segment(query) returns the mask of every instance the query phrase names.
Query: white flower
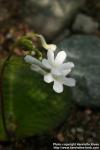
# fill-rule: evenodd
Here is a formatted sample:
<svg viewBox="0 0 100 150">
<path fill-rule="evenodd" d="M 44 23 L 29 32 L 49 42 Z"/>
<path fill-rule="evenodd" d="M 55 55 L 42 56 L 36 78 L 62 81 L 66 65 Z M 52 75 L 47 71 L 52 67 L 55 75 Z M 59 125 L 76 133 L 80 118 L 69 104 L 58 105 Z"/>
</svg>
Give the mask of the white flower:
<svg viewBox="0 0 100 150">
<path fill-rule="evenodd" d="M 44 81 L 48 83 L 55 81 L 54 82 L 53 89 L 58 93 L 64 92 L 63 91 L 63 85 L 70 86 L 70 87 L 75 86 L 75 80 L 71 78 L 67 78 L 66 75 L 68 75 L 71 71 L 71 70 L 74 66 L 75 65 L 71 62 L 63 63 L 66 58 L 67 55 L 66 54 L 64 51 L 60 51 L 57 55 L 55 59 L 54 57 L 54 53 L 50 51 L 48 51 L 47 55 L 47 59 L 43 59 L 42 62 L 43 65 L 49 69 L 50 69 L 50 72 L 48 74 L 44 75 Z"/>
<path fill-rule="evenodd" d="M 42 62 L 41 62 L 35 58 L 31 56 L 27 55 L 25 58 L 25 61 L 29 63 L 31 63 L 31 69 L 40 73 L 43 75 L 44 75 L 44 80 L 47 84 L 48 83 L 54 82 L 53 87 L 54 91 L 58 93 L 64 92 L 63 91 L 63 85 L 69 86 L 71 87 L 75 86 L 75 79 L 71 78 L 67 78 L 66 75 L 68 75 L 71 71 L 71 70 L 74 66 L 75 65 L 71 62 L 64 63 L 65 60 L 67 56 L 65 52 L 64 51 L 60 51 L 54 59 L 54 52 L 52 51 L 48 51 L 47 54 L 47 59 L 43 59 Z"/>
</svg>

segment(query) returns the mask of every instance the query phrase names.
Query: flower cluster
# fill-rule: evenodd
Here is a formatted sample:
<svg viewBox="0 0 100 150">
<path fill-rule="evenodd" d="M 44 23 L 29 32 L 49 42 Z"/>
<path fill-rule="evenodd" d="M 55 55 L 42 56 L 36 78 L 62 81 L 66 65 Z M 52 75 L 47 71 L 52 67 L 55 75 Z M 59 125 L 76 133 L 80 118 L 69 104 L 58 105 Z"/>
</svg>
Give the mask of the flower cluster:
<svg viewBox="0 0 100 150">
<path fill-rule="evenodd" d="M 47 45 L 45 42 L 45 48 L 47 48 L 47 59 L 42 59 L 42 61 L 40 61 L 34 57 L 30 55 L 26 55 L 24 59 L 25 59 L 26 62 L 31 64 L 31 70 L 35 71 L 43 75 L 44 76 L 44 80 L 47 84 L 48 83 L 54 82 L 53 87 L 54 91 L 58 93 L 64 92 L 63 91 L 63 85 L 69 86 L 71 87 L 75 86 L 75 79 L 66 77 L 71 71 L 74 66 L 74 63 L 70 62 L 66 62 L 66 63 L 64 62 L 67 56 L 67 54 L 63 51 L 58 52 L 57 56 L 55 58 L 54 53 L 54 52 L 56 49 L 56 45 L 52 44 Z"/>
</svg>

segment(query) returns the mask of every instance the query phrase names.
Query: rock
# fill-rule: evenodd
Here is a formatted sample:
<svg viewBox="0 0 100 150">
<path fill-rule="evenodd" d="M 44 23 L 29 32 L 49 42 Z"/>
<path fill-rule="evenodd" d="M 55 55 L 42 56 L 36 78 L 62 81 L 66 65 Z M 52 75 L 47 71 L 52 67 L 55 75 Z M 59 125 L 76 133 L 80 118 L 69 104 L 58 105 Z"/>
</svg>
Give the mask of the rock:
<svg viewBox="0 0 100 150">
<path fill-rule="evenodd" d="M 97 106 L 95 107 L 100 107 L 100 40 L 98 37 L 88 36 L 73 36 L 70 38 L 65 40 L 59 44 L 59 48 L 62 49 L 63 49 L 67 52 L 68 56 L 68 60 L 69 60 L 75 63 L 75 67 L 73 70 L 72 75 L 76 80 L 76 87 L 72 88 L 73 98 L 76 102 L 82 106 L 87 106 L 92 107 Z"/>
<path fill-rule="evenodd" d="M 61 1 L 55 0 L 33 0 L 24 0 L 24 2 L 20 1 L 10 0 L 9 3 L 7 1 L 5 6 L 2 0 L 0 2 L 0 23 L 7 20 L 10 21 L 17 18 L 17 22 L 19 18 L 21 23 L 21 21 L 23 21 L 28 25 L 36 32 L 40 33 L 47 37 L 48 39 L 52 39 L 55 35 L 63 29 L 63 27 L 67 28 L 69 26 L 76 15 L 77 11 L 82 7 L 85 1 L 86 0 L 65 0 Z M 11 6 L 13 7 L 10 7 Z M 3 26 L 3 23 L 2 24 Z"/>
<path fill-rule="evenodd" d="M 86 15 L 82 14 L 78 14 L 76 18 L 75 23 L 73 25 L 73 29 L 74 31 L 78 31 L 86 33 L 93 33 L 97 31 L 99 27 L 99 23 L 95 21 L 90 17 Z"/>
<path fill-rule="evenodd" d="M 61 1 L 55 0 L 56 1 L 52 0 L 51 1 L 47 0 L 37 0 L 39 1 L 33 0 L 25 0 L 23 7 L 22 15 L 24 18 L 25 22 L 29 24 L 34 29 L 39 32 L 46 36 L 46 37 L 51 38 L 57 33 L 66 25 L 66 29 L 70 23 L 76 14 L 76 13 L 80 7 L 82 7 L 85 0 L 65 0 Z"/>
</svg>

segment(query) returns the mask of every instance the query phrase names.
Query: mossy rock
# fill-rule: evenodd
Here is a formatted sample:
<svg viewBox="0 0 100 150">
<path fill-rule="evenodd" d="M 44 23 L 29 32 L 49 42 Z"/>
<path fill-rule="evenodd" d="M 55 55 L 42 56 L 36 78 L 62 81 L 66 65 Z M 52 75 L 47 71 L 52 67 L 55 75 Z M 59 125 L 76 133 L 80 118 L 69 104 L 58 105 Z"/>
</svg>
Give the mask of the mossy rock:
<svg viewBox="0 0 100 150">
<path fill-rule="evenodd" d="M 73 105 L 70 95 L 71 95 L 70 90 L 70 88 L 65 87 L 65 89 L 63 93 L 59 94 L 54 92 L 52 87 L 52 83 L 48 84 L 43 81 L 43 76 L 30 70 L 29 65 L 28 65 L 24 62 L 23 58 L 12 57 L 8 63 L 5 69 L 4 75 L 3 86 L 4 101 L 5 113 L 6 124 L 10 135 L 12 136 L 12 135 L 18 139 L 29 136 L 36 135 L 52 131 L 55 128 L 60 125 L 61 122 L 68 116 L 72 109 Z M 5 137 L 2 124 L 0 123 L 0 140 L 4 140 L 6 138 Z M 3 120 L 0 117 L 1 121 Z"/>
<path fill-rule="evenodd" d="M 100 110 L 100 38 L 96 37 L 98 36 L 82 35 L 74 35 L 67 39 L 66 39 L 59 44 L 59 49 L 63 49 L 67 52 L 68 56 L 67 60 L 70 61 L 72 61 L 75 65 L 75 67 L 71 73 L 71 76 L 76 79 L 76 86 L 73 88 L 71 88 L 73 95 L 73 100 L 78 104 L 83 107 L 99 108 Z"/>
</svg>

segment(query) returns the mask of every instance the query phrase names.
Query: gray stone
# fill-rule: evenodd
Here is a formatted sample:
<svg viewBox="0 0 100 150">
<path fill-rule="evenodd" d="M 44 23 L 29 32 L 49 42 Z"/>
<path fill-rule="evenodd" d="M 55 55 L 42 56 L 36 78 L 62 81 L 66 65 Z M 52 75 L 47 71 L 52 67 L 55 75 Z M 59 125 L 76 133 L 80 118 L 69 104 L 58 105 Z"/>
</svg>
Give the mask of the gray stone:
<svg viewBox="0 0 100 150">
<path fill-rule="evenodd" d="M 33 27 L 34 30 L 39 32 L 45 36 L 49 38 L 51 38 L 56 35 L 59 31 L 61 29 L 65 26 L 66 26 L 66 29 L 70 23 L 75 16 L 77 12 L 83 5 L 85 1 L 86 0 L 58 0 L 39 0 L 25 0 L 24 4 L 23 5 L 22 11 L 22 15 L 24 19 L 24 21 L 32 27 Z"/>
<path fill-rule="evenodd" d="M 84 4 L 85 0 L 25 0 L 19 1 L 13 0 L 9 0 L 9 2 L 6 0 L 1 0 L 0 3 L 0 24 L 5 25 L 3 24 L 8 24 L 13 20 L 17 18 L 17 23 L 19 18 L 21 23 L 21 21 L 23 21 L 29 26 L 30 26 L 33 31 L 43 34 L 46 38 L 51 39 L 56 36 L 60 32 L 61 34 L 62 28 L 67 29 L 68 25 L 69 27 L 72 21 L 75 17 L 78 11 Z"/>
<path fill-rule="evenodd" d="M 76 31 L 80 31 L 86 33 L 93 33 L 97 31 L 99 27 L 99 23 L 92 19 L 92 17 L 82 14 L 78 14 L 75 21 L 73 25 L 73 30 Z"/>
<path fill-rule="evenodd" d="M 100 40 L 98 37 L 88 36 L 72 36 L 71 38 L 64 40 L 60 45 L 59 43 L 59 48 L 60 50 L 63 49 L 67 52 L 68 56 L 68 58 L 67 59 L 75 63 L 75 67 L 72 72 L 72 78 L 73 76 L 76 80 L 76 85 L 72 90 L 74 100 L 79 104 L 83 106 L 95 106 L 100 107 Z"/>
</svg>

